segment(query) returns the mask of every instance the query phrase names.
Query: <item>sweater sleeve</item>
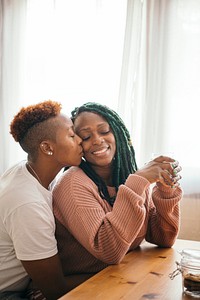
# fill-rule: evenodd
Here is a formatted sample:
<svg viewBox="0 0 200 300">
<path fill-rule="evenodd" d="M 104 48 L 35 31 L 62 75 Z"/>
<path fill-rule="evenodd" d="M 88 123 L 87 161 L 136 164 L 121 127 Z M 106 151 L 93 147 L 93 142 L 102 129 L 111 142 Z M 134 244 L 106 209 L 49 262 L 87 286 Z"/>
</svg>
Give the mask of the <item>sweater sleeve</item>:
<svg viewBox="0 0 200 300">
<path fill-rule="evenodd" d="M 143 225 L 146 215 L 146 210 L 144 205 L 145 201 L 145 190 L 149 185 L 147 180 L 135 175 L 129 175 L 134 177 L 134 180 L 127 179 L 127 184 L 120 186 L 113 208 L 111 208 L 107 202 L 100 197 L 96 186 L 80 169 L 78 172 L 66 172 L 55 186 L 53 193 L 53 205 L 55 215 L 58 219 L 89 252 L 98 259 L 106 263 L 111 264 L 119 263 L 122 259 L 137 236 Z M 132 186 L 128 184 L 130 180 L 133 181 Z"/>
<path fill-rule="evenodd" d="M 174 243 L 179 231 L 180 210 L 180 206 L 179 204 L 182 197 L 182 190 L 178 187 L 174 189 L 172 188 L 167 188 L 158 183 L 154 187 L 152 193 L 152 198 L 150 198 L 148 228 L 146 236 L 146 240 L 157 245 L 164 247 L 171 247 Z"/>
<path fill-rule="evenodd" d="M 65 173 L 54 188 L 53 195 L 53 203 L 55 215 L 58 219 L 71 233 L 79 242 L 83 246 L 94 256 L 98 259 L 108 264 L 115 264 L 121 261 L 129 249 L 134 243 L 139 235 L 143 232 L 145 237 L 148 220 L 148 213 L 149 209 L 148 205 L 151 204 L 152 220 L 153 223 L 153 212 L 156 211 L 154 205 L 147 197 L 150 184 L 146 179 L 137 175 L 130 175 L 124 185 L 120 185 L 113 208 L 104 200 L 100 196 L 96 186 L 91 179 L 86 176 L 82 170 L 74 168 Z"/>
</svg>

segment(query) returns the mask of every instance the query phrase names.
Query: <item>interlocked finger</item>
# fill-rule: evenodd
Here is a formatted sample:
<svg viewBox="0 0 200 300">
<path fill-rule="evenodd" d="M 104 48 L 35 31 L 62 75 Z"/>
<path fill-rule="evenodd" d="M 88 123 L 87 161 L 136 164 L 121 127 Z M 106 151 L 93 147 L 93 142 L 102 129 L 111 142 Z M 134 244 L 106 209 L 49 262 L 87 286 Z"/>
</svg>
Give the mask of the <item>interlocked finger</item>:
<svg viewBox="0 0 200 300">
<path fill-rule="evenodd" d="M 169 175 L 170 173 L 172 177 L 173 176 L 177 174 L 178 172 L 177 168 L 178 168 L 176 164 L 174 163 L 173 167 L 171 162 L 163 162 L 159 164 L 160 168 L 164 171 L 167 171 Z"/>
<path fill-rule="evenodd" d="M 174 176 L 175 176 L 182 170 L 181 166 L 178 166 L 174 168 L 173 171 Z"/>
<path fill-rule="evenodd" d="M 171 162 L 163 162 L 161 165 L 161 167 L 163 170 L 167 170 L 173 177 L 176 177 L 178 173 L 182 170 L 181 166 L 180 166 L 178 161 L 174 161 L 173 163 Z"/>
<path fill-rule="evenodd" d="M 161 174 L 160 174 L 162 179 L 160 181 L 162 184 L 168 187 L 170 186 L 170 187 L 174 184 L 173 179 L 173 177 L 168 170 L 162 170 Z"/>
<path fill-rule="evenodd" d="M 178 175 L 174 177 L 173 178 L 174 185 L 175 184 L 179 183 L 178 182 L 182 177 L 179 175 Z"/>
<path fill-rule="evenodd" d="M 174 169 L 178 167 L 179 166 L 179 162 L 177 160 L 172 163 L 171 164 L 172 169 Z"/>
</svg>

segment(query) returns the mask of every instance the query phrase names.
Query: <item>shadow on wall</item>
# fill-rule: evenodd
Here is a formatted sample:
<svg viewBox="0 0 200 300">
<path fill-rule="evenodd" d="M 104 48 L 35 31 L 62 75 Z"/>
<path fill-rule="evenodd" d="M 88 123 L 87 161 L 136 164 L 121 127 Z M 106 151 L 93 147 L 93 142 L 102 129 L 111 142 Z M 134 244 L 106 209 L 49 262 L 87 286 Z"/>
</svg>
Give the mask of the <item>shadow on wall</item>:
<svg viewBox="0 0 200 300">
<path fill-rule="evenodd" d="M 180 231 L 178 237 L 179 239 L 183 239 L 200 241 L 200 195 L 199 193 L 197 194 L 192 194 L 184 195 L 182 201 L 180 202 L 181 214 L 181 218 Z"/>
</svg>

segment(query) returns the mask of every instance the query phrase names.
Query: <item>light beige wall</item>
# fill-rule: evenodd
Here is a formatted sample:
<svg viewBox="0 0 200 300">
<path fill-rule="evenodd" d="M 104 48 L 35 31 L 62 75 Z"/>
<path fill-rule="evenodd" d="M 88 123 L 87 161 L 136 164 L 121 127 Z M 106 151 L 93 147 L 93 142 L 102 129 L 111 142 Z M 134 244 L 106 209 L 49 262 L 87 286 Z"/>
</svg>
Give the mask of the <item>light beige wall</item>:
<svg viewBox="0 0 200 300">
<path fill-rule="evenodd" d="M 182 200 L 180 204 L 181 210 L 181 218 L 180 231 L 178 237 L 178 238 L 182 239 L 195 240 L 200 241 L 200 194 L 193 194 L 191 195 L 185 195 Z"/>
</svg>

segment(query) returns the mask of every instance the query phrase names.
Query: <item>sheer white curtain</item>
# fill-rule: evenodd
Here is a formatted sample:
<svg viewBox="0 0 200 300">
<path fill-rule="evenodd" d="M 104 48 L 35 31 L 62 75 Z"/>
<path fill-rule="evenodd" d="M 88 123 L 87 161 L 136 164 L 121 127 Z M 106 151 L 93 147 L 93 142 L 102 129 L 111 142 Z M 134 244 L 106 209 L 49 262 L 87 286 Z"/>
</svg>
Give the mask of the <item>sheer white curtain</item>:
<svg viewBox="0 0 200 300">
<path fill-rule="evenodd" d="M 24 60 L 25 50 L 25 39 L 26 17 L 26 0 L 1 0 L 0 3 L 0 145 L 1 143 L 0 152 L 0 174 L 10 165 L 11 161 L 17 161 L 21 158 L 22 152 L 11 137 L 9 133 L 9 125 L 11 120 L 16 112 L 16 107 L 21 107 L 24 93 L 23 89 L 24 83 L 24 71 L 25 64 Z"/>
<path fill-rule="evenodd" d="M 157 154 L 168 154 L 179 160 L 183 168 L 182 175 L 183 175 L 182 184 L 186 194 L 200 194 L 200 162 L 199 158 L 200 148 L 200 143 L 198 139 L 200 106 L 199 102 L 200 96 L 200 87 L 199 83 L 200 73 L 200 1 L 196 0 L 191 1 L 183 0 L 151 0 L 145 1 L 129 0 L 126 28 L 123 64 L 119 97 L 119 107 L 123 119 L 127 120 L 131 131 L 139 165 L 143 164 Z M 127 103 L 123 108 L 122 103 Z"/>
<path fill-rule="evenodd" d="M 0 118 L 1 122 L 0 131 L 1 146 L 0 153 L 0 174 L 12 164 L 27 156 L 20 148 L 9 133 L 9 124 L 13 117 L 23 105 L 27 105 L 48 99 L 56 100 L 62 103 L 64 111 L 69 114 L 73 108 L 87 101 L 94 101 L 109 105 L 116 110 L 117 104 L 125 27 L 127 0 L 121 0 L 16 0 L 1 0 L 0 5 L 1 25 L 0 32 L 1 36 L 0 49 L 1 58 L 0 97 Z"/>
<path fill-rule="evenodd" d="M 200 144 L 198 140 L 200 87 L 199 83 L 200 73 L 200 0 L 95 0 L 75 0 L 71 1 L 61 0 L 0 0 L 0 33 L 1 37 L 0 52 L 1 65 L 0 74 L 0 118 L 1 122 L 0 131 L 0 174 L 9 166 L 25 156 L 23 152 L 13 140 L 9 133 L 9 124 L 13 116 L 21 106 L 33 103 L 50 98 L 62 102 L 65 112 L 69 113 L 73 107 L 87 101 L 97 101 L 110 106 L 117 110 L 125 121 L 131 132 L 139 166 L 151 159 L 153 154 L 169 154 L 178 159 L 183 167 L 183 175 L 182 184 L 186 193 L 200 193 Z"/>
</svg>

